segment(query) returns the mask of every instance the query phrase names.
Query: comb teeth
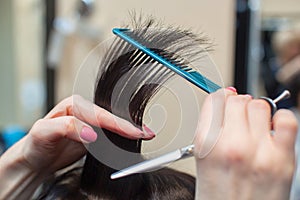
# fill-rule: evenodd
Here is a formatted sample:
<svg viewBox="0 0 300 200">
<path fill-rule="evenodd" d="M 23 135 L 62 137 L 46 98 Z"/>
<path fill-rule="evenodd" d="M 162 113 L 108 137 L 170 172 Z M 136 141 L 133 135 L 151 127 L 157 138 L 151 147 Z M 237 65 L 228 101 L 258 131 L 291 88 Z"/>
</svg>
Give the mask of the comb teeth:
<svg viewBox="0 0 300 200">
<path fill-rule="evenodd" d="M 183 60 L 183 59 L 176 55 L 162 50 L 156 49 L 150 49 L 150 50 L 163 58 L 174 65 L 183 70 L 187 72 L 189 72 L 196 71 L 191 67 L 183 64 L 187 62 Z M 153 62 L 159 63 L 159 62 L 155 60 L 150 56 L 141 51 L 142 50 L 137 49 L 132 55 L 129 60 L 131 64 L 133 67 L 141 65 L 146 63 Z"/>
<path fill-rule="evenodd" d="M 183 65 L 186 64 L 186 60 L 185 62 L 184 59 L 173 53 L 168 52 L 164 50 L 156 48 L 148 48 L 148 49 L 159 56 L 163 58 L 174 65 L 178 66 L 178 67 Z M 140 40 L 138 36 L 132 31 L 127 30 L 126 32 L 126 36 L 127 35 L 139 43 L 144 46 L 146 46 L 145 42 Z M 141 52 L 143 51 L 139 50 L 137 51 Z M 150 57 L 152 56 L 147 55 Z"/>
<path fill-rule="evenodd" d="M 197 71 L 191 67 L 187 65 L 187 63 L 184 59 L 177 55 L 173 53 L 168 53 L 168 52 L 156 49 L 149 49 L 166 60 L 177 67 L 187 72 Z"/>
<path fill-rule="evenodd" d="M 133 67 L 141 65 L 145 63 L 151 62 L 150 61 L 152 58 L 149 56 L 140 51 L 141 52 L 138 52 L 136 57 L 132 57 L 132 60 L 130 62 Z"/>
<path fill-rule="evenodd" d="M 188 66 L 181 66 L 181 69 L 187 72 L 190 72 L 195 70 Z"/>
<path fill-rule="evenodd" d="M 153 35 L 148 36 L 148 35 L 144 37 L 143 34 L 147 32 L 142 30 L 132 31 L 128 29 L 122 29 L 114 28 L 113 33 L 130 44 L 138 49 L 134 54 L 138 56 L 132 56 L 132 65 L 137 66 L 149 62 L 158 63 L 168 68 L 203 90 L 208 93 L 213 92 L 217 90 L 221 87 L 202 75 L 191 67 L 187 65 L 187 62 L 183 58 L 172 52 L 168 52 L 166 49 L 173 46 L 176 39 L 172 41 L 172 39 L 166 38 L 160 39 L 156 42 L 153 38 L 160 33 L 153 33 Z M 187 49 L 191 43 L 185 44 L 184 34 L 179 33 L 180 37 L 176 37 L 181 41 L 182 41 L 182 45 L 179 45 L 174 52 L 180 53 Z M 157 48 L 153 48 L 151 42 L 153 42 L 162 49 Z M 195 51 L 189 52 L 190 51 L 186 52 L 185 51 L 185 55 L 191 54 L 195 55 Z M 166 42 L 163 40 L 167 40 L 168 46 L 166 46 Z"/>
</svg>

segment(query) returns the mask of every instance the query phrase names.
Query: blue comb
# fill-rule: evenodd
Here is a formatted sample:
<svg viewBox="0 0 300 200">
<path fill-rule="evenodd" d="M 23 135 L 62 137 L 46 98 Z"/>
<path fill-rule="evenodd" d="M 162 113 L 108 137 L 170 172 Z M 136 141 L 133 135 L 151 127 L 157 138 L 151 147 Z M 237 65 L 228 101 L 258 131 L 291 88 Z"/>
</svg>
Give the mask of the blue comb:
<svg viewBox="0 0 300 200">
<path fill-rule="evenodd" d="M 141 44 L 137 41 L 128 35 L 131 31 L 130 29 L 116 28 L 115 28 L 111 31 L 119 37 L 132 45 L 158 62 L 167 67 L 190 82 L 203 90 L 208 93 L 214 92 L 219 89 L 221 88 L 221 87 L 196 71 L 192 69 L 192 68 L 179 66 L 171 62 L 167 59 L 159 55 L 150 49 Z"/>
</svg>

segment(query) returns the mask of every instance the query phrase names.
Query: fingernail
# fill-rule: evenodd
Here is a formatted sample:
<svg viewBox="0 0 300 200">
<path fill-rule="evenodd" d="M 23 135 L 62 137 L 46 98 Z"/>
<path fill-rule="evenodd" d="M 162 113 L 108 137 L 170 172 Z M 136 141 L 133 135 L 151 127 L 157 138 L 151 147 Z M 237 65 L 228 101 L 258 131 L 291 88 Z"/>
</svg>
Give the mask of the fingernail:
<svg viewBox="0 0 300 200">
<path fill-rule="evenodd" d="M 83 127 L 80 134 L 80 138 L 86 141 L 87 142 L 92 142 L 96 141 L 97 137 L 97 133 L 92 129 L 89 127 L 85 127 L 87 126 Z"/>
<path fill-rule="evenodd" d="M 152 138 L 156 136 L 156 134 L 148 127 L 144 124 L 143 123 L 144 137 L 147 138 Z"/>
<path fill-rule="evenodd" d="M 231 86 L 229 87 L 225 88 L 234 92 L 237 92 L 236 88 L 235 88 Z"/>
</svg>

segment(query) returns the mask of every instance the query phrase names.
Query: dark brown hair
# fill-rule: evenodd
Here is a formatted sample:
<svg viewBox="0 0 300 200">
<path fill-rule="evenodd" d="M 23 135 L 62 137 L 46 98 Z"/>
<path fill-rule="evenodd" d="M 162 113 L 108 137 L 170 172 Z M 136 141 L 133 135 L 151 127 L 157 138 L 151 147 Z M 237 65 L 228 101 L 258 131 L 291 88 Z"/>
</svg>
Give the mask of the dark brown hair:
<svg viewBox="0 0 300 200">
<path fill-rule="evenodd" d="M 97 160 L 91 153 L 87 153 L 85 163 L 83 168 L 76 168 L 66 173 L 55 179 L 52 183 L 45 187 L 39 198 L 40 199 L 104 199 L 115 200 L 119 199 L 126 200 L 132 199 L 136 200 L 143 199 L 159 200 L 164 199 L 194 199 L 195 187 L 195 178 L 187 174 L 172 169 L 166 168 L 147 173 L 137 174 L 127 177 L 115 180 L 110 180 L 110 175 L 117 170 Z M 151 98 L 160 88 L 160 86 L 174 75 L 170 70 L 155 61 L 149 57 L 145 56 L 138 50 L 123 40 L 116 38 L 113 43 L 107 51 L 101 64 L 97 81 L 94 100 L 96 104 L 118 116 L 130 121 L 140 127 L 142 127 L 145 108 L 148 102 Z M 152 28 L 158 26 L 152 18 L 144 21 L 140 18 L 134 17 L 133 35 L 143 41 L 143 45 L 148 47 L 172 61 L 184 66 L 186 61 L 182 57 L 188 57 L 190 60 L 199 58 L 201 52 L 209 47 L 209 44 L 205 38 L 200 38 L 188 31 L 172 27 L 168 27 L 161 30 Z M 101 152 L 110 153 L 103 142 L 103 138 L 107 138 L 115 145 L 127 151 L 135 153 L 136 158 L 124 158 L 119 162 L 126 167 L 134 162 L 142 161 L 143 159 L 140 153 L 142 140 L 133 140 L 125 138 L 105 129 L 100 129 L 97 141 L 89 147 L 96 148 Z M 128 100 L 121 99 L 133 88 L 134 89 L 129 95 Z M 200 44 L 202 48 L 197 47 Z"/>
</svg>

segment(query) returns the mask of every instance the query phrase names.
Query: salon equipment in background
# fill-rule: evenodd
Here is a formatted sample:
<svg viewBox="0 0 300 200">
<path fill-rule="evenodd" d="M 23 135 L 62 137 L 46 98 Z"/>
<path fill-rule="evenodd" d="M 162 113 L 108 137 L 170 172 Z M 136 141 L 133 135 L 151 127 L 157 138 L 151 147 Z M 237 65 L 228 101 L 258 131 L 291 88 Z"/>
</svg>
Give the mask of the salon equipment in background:
<svg viewBox="0 0 300 200">
<path fill-rule="evenodd" d="M 49 66 L 53 68 L 57 66 L 61 60 L 66 37 L 70 35 L 79 30 L 80 24 L 82 20 L 88 18 L 93 12 L 94 4 L 94 0 L 80 0 L 77 9 L 74 14 L 74 15 L 69 18 L 65 17 L 66 18 L 55 18 L 53 24 L 53 29 L 50 35 L 50 40 L 48 48 L 47 61 Z M 88 37 L 95 37 L 98 33 L 98 31 L 85 27 L 85 30 L 79 32 Z"/>
<path fill-rule="evenodd" d="M 57 100 L 56 97 L 57 92 L 56 91 L 56 74 L 57 68 L 61 62 L 64 56 L 63 52 L 66 44 L 66 39 L 72 35 L 76 34 L 85 39 L 96 41 L 97 43 L 100 41 L 101 31 L 98 27 L 94 27 L 90 25 L 88 19 L 94 12 L 95 4 L 95 0 L 77 0 L 77 6 L 73 13 L 69 16 L 61 17 L 55 17 L 56 10 L 55 1 L 46 1 L 47 9 L 47 30 L 46 39 L 47 43 L 46 50 L 46 86 L 47 90 L 46 107 L 46 113 L 50 111 L 54 107 Z"/>
<path fill-rule="evenodd" d="M 121 170 L 112 174 L 111 175 L 111 179 L 116 179 L 130 175 L 137 173 L 141 173 L 151 171 L 149 170 L 154 170 L 176 161 L 182 159 L 190 157 L 194 155 L 194 145 L 191 145 L 184 147 L 158 157 L 153 159 L 147 160 L 143 162 L 133 165 L 127 168 Z M 271 107 L 272 113 L 273 115 L 276 112 L 277 108 L 276 103 L 280 102 L 280 101 L 290 97 L 290 92 L 286 90 L 285 91 L 278 96 L 278 97 L 273 100 L 267 97 L 262 97 L 260 98 L 265 100 L 269 103 Z"/>
<path fill-rule="evenodd" d="M 0 133 L 0 156 L 4 153 L 5 149 L 5 145 L 2 137 L 2 133 Z"/>
<path fill-rule="evenodd" d="M 260 33 L 261 19 L 260 21 L 261 13 L 261 0 L 236 0 L 236 6 L 235 39 L 235 54 L 234 63 L 235 67 L 234 78 L 234 85 L 241 94 L 251 94 L 257 97 L 259 90 L 259 80 L 258 82 L 260 55 Z"/>
<path fill-rule="evenodd" d="M 4 148 L 4 151 L 11 147 L 11 146 L 17 142 L 26 135 L 26 131 L 21 127 L 17 125 L 12 125 L 5 127 L 2 132 L 1 136 L 2 144 Z"/>
</svg>

